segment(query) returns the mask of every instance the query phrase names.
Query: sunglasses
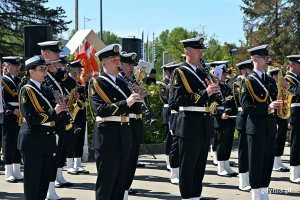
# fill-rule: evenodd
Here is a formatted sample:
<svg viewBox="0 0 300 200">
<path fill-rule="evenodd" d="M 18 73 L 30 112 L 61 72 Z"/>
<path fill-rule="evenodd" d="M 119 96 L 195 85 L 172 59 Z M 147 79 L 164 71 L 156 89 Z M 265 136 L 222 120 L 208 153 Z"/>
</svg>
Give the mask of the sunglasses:
<svg viewBox="0 0 300 200">
<path fill-rule="evenodd" d="M 48 66 L 44 66 L 46 65 L 42 66 L 39 66 L 34 69 L 42 72 L 44 72 L 48 70 Z"/>
</svg>

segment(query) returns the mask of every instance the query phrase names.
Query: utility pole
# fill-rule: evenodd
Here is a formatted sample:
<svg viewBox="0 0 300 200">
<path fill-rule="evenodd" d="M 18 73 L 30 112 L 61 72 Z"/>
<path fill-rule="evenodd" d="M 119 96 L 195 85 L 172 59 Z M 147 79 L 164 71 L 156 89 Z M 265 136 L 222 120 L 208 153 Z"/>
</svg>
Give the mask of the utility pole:
<svg viewBox="0 0 300 200">
<path fill-rule="evenodd" d="M 103 31 L 102 18 L 103 14 L 102 13 L 102 0 L 100 0 L 100 38 L 102 41 L 103 37 Z"/>
<path fill-rule="evenodd" d="M 75 0 L 75 32 L 79 31 L 78 30 L 78 0 Z"/>
</svg>

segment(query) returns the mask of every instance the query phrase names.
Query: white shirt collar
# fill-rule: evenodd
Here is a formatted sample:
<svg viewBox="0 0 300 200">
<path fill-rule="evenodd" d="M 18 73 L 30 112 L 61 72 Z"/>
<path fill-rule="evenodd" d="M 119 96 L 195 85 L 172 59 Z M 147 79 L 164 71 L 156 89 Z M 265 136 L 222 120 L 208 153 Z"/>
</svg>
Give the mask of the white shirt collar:
<svg viewBox="0 0 300 200">
<path fill-rule="evenodd" d="M 29 80 L 34 83 L 40 90 L 41 88 L 41 83 L 35 80 L 31 79 Z"/>
<path fill-rule="evenodd" d="M 262 75 L 264 72 L 254 69 L 253 71 L 257 73 L 260 79 L 261 77 L 262 79 Z"/>
<path fill-rule="evenodd" d="M 191 64 L 187 62 L 193 69 L 195 72 L 198 67 Z"/>
<path fill-rule="evenodd" d="M 116 77 L 112 75 L 106 73 L 114 82 L 115 84 L 116 82 Z"/>
</svg>

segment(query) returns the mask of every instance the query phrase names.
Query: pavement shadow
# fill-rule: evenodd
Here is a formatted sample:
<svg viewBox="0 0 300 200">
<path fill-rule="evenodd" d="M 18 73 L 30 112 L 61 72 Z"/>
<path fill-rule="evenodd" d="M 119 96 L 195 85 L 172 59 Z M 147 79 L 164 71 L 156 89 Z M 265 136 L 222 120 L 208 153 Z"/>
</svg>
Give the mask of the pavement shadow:
<svg viewBox="0 0 300 200">
<path fill-rule="evenodd" d="M 149 190 L 139 189 L 138 188 L 138 193 L 133 196 L 139 196 L 144 198 L 146 197 L 150 199 L 151 198 L 165 200 L 181 200 L 181 197 L 179 196 L 175 196 L 172 194 L 165 192 L 157 192 Z"/>
<path fill-rule="evenodd" d="M 23 193 L 12 193 L 4 192 L 0 192 L 0 199 L 3 200 L 11 200 L 16 199 L 18 200 L 23 199 Z"/>
<path fill-rule="evenodd" d="M 135 174 L 134 180 L 148 181 L 153 182 L 164 182 L 169 183 L 170 181 L 170 179 L 165 177 L 152 176 L 136 175 Z"/>
<path fill-rule="evenodd" d="M 68 189 L 83 190 L 89 190 L 94 191 L 95 189 L 95 183 L 73 183 L 73 186 L 71 187 L 66 188 Z"/>
</svg>

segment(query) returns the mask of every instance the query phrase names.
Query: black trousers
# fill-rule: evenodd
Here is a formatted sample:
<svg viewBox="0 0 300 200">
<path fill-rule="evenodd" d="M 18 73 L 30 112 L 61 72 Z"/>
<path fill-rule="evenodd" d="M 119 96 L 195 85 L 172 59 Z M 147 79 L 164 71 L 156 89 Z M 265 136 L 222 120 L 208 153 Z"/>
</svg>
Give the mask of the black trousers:
<svg viewBox="0 0 300 200">
<path fill-rule="evenodd" d="M 129 166 L 128 170 L 129 170 L 127 174 L 128 175 L 127 178 L 126 190 L 128 190 L 130 187 L 133 181 L 136 170 L 139 154 L 140 147 L 140 143 L 138 142 L 136 138 L 132 140 L 132 149 L 129 156 Z"/>
<path fill-rule="evenodd" d="M 165 154 L 168 155 L 169 155 L 171 149 L 173 137 L 170 132 L 169 129 L 169 125 L 165 125 L 166 135 L 166 139 L 165 150 Z"/>
<path fill-rule="evenodd" d="M 238 165 L 239 173 L 245 173 L 249 171 L 249 164 L 248 151 L 248 147 L 247 136 L 244 130 L 238 130 L 239 136 L 239 142 L 238 157 L 238 161 L 239 167 Z"/>
<path fill-rule="evenodd" d="M 169 155 L 170 167 L 173 168 L 178 168 L 179 166 L 179 150 L 178 137 L 174 135 L 173 134 L 173 139 L 172 144 Z"/>
<path fill-rule="evenodd" d="M 249 179 L 250 185 L 252 189 L 256 189 L 264 187 L 268 187 L 270 183 L 274 159 L 274 150 L 275 136 L 259 135 L 247 135 L 248 144 L 249 158 Z"/>
<path fill-rule="evenodd" d="M 278 117 L 276 118 L 277 122 L 278 128 L 276 136 L 275 145 L 275 149 L 274 153 L 275 157 L 278 157 L 283 155 L 285 144 L 286 138 L 288 127 L 288 123 L 287 119 L 282 119 Z"/>
<path fill-rule="evenodd" d="M 121 151 L 111 152 L 103 151 L 95 148 L 96 165 L 98 174 L 97 178 L 95 192 L 96 190 L 96 200 L 122 200 L 126 189 L 127 183 L 127 175 L 129 172 L 129 163 L 130 151 Z"/>
<path fill-rule="evenodd" d="M 210 141 L 208 138 L 198 139 L 187 139 L 179 138 L 179 169 L 180 173 L 179 184 L 180 191 L 182 198 L 200 197 L 202 190 L 202 181 L 204 176 L 207 159 L 208 152 Z"/>
<path fill-rule="evenodd" d="M 53 159 L 52 169 L 50 175 L 50 182 L 54 182 L 56 179 L 57 172 L 57 168 L 60 168 L 64 166 L 65 165 L 66 155 L 65 146 L 64 148 L 65 140 L 65 136 L 66 132 L 65 131 L 61 131 L 58 135 L 58 138 L 57 151 Z"/>
<path fill-rule="evenodd" d="M 17 144 L 19 132 L 19 125 L 18 127 L 16 123 L 16 126 L 10 126 L 4 125 L 3 128 L 3 144 L 4 158 L 5 164 L 9 165 L 10 164 L 16 163 L 20 163 L 21 159 L 21 154 L 19 150 L 17 148 Z"/>
<path fill-rule="evenodd" d="M 212 151 L 213 149 L 214 153 L 216 150 L 218 141 L 217 134 L 216 130 L 214 130 L 214 137 L 211 138 Z"/>
<path fill-rule="evenodd" d="M 217 158 L 218 161 L 224 161 L 229 160 L 232 148 L 234 133 L 235 128 L 233 124 L 231 125 L 233 126 L 224 126 L 216 130 L 217 138 L 217 144 L 216 148 Z"/>
<path fill-rule="evenodd" d="M 44 155 L 35 154 L 31 154 L 23 152 L 22 154 L 24 163 L 24 199 L 27 200 L 44 200 L 46 197 L 49 184 L 50 180 L 49 173 L 50 173 L 52 169 L 51 165 L 53 165 L 53 159 L 54 159 L 53 155 L 48 154 Z"/>
<path fill-rule="evenodd" d="M 296 166 L 300 165 L 300 123 L 294 123 L 292 124 L 291 125 L 291 138 L 290 161 L 290 165 L 292 166 Z"/>
</svg>

